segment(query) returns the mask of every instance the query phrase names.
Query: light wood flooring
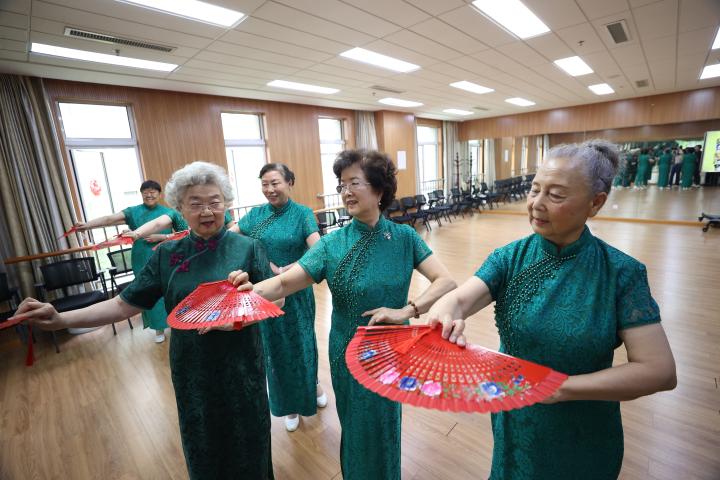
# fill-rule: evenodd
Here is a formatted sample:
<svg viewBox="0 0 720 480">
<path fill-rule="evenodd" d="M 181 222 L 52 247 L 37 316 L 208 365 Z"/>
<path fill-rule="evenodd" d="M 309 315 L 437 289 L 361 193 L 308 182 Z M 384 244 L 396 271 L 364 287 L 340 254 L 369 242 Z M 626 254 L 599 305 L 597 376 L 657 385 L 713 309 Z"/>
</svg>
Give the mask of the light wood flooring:
<svg viewBox="0 0 720 480">
<path fill-rule="evenodd" d="M 168 343 L 154 345 L 152 331 L 130 330 L 126 323 L 119 323 L 116 337 L 109 326 L 80 336 L 61 335 L 61 354 L 55 354 L 46 335 L 41 335 L 33 368 L 23 366 L 24 351 L 13 331 L 0 331 L 0 480 L 53 479 L 187 479 L 179 437 L 176 408 L 168 369 Z M 720 294 L 720 229 L 703 234 L 700 228 L 601 221 L 589 222 L 594 234 L 647 264 L 652 292 L 661 307 L 663 322 L 677 361 L 678 385 L 677 389 L 622 404 L 626 450 L 621 479 L 720 479 Z M 410 407 L 404 407 L 402 450 L 403 479 L 485 479 L 488 475 L 493 445 L 488 415 L 451 414 Z M 320 380 L 330 396 L 329 406 L 312 418 L 303 418 L 299 431 L 286 433 L 282 419 L 273 418 L 272 431 L 274 469 L 277 480 L 341 479 L 339 461 L 340 433 L 329 376 L 327 349 L 331 299 L 325 284 L 315 287 L 317 306 L 317 332 L 320 355 Z M 470 276 L 493 249 L 530 233 L 527 221 L 521 216 L 476 214 L 421 234 L 459 282 Z M 497 349 L 498 339 L 490 306 L 470 320 L 469 341 Z M 409 298 L 416 297 L 427 282 L 415 274 Z M 618 364 L 627 360 L 623 347 L 615 352 Z M 618 192 L 635 195 L 648 192 Z"/>
</svg>

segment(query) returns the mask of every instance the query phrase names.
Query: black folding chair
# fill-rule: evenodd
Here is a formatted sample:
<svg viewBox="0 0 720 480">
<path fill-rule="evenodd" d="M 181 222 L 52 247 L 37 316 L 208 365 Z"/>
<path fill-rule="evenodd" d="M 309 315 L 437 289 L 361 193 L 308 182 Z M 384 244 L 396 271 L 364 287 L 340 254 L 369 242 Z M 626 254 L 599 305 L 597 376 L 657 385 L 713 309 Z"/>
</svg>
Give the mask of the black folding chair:
<svg viewBox="0 0 720 480">
<path fill-rule="evenodd" d="M 108 270 L 111 282 L 111 297 L 119 294 L 131 283 L 133 274 L 131 262 L 132 257 L 131 254 L 132 250 L 129 248 L 108 252 L 107 254 L 112 266 Z M 127 319 L 131 330 L 134 327 L 130 318 Z M 114 335 L 118 334 L 117 333 L 114 321 L 112 325 Z M 117 282 L 120 278 L 120 283 Z"/>
<path fill-rule="evenodd" d="M 411 224 L 413 221 L 413 217 L 407 214 L 403 209 L 400 203 L 396 198 L 391 203 L 387 208 L 385 212 L 387 218 L 396 223 L 403 224 Z M 396 216 L 395 214 L 399 212 Z"/>
<path fill-rule="evenodd" d="M 343 227 L 345 223 L 347 223 L 352 220 L 352 217 L 348 214 L 347 209 L 343 207 L 340 207 L 336 209 L 337 215 L 337 223 L 339 227 Z"/>
<path fill-rule="evenodd" d="M 44 283 L 40 283 L 35 285 L 39 298 L 46 302 L 48 292 L 60 289 L 64 295 L 50 302 L 59 313 L 80 309 L 109 299 L 105 277 L 97 271 L 94 258 L 90 257 L 82 257 L 73 259 L 54 262 L 40 267 Z M 92 290 L 75 294 L 69 294 L 69 287 L 97 282 L 99 280 L 102 285 L 102 290 Z M 52 332 L 54 344 L 57 352 L 59 353 L 55 332 Z"/>
<path fill-rule="evenodd" d="M 336 215 L 335 211 L 322 211 L 320 212 L 316 212 L 316 218 L 318 222 L 319 232 L 321 236 L 325 235 L 330 227 L 337 225 Z"/>
</svg>

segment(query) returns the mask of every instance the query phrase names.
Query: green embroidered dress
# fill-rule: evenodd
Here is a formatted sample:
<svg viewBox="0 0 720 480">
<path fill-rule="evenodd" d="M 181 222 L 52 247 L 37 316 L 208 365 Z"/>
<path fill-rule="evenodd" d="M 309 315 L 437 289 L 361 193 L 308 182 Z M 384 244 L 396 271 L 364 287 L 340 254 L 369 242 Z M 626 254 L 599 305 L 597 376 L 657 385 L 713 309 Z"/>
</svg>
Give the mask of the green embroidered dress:
<svg viewBox="0 0 720 480">
<path fill-rule="evenodd" d="M 185 221 L 178 211 L 162 205 L 157 204 L 152 209 L 143 204 L 126 208 L 122 212 L 125 216 L 126 223 L 131 230 L 136 230 L 146 223 L 164 215 L 168 215 L 172 221 L 172 227 L 174 231 L 182 231 L 188 228 Z M 131 255 L 132 271 L 137 277 L 154 252 L 152 248 L 157 244 L 140 239 L 133 243 Z M 159 330 L 167 328 L 165 308 L 162 301 L 158 301 L 152 308 L 142 313 L 144 327 Z M 172 230 L 166 229 L 156 233 L 165 234 L 172 233 Z"/>
<path fill-rule="evenodd" d="M 658 177 L 657 187 L 664 188 L 668 186 L 670 171 L 672 160 L 672 156 L 668 153 L 664 153 L 659 157 L 658 164 L 659 166 L 658 169 L 659 172 Z"/>
<path fill-rule="evenodd" d="M 647 185 L 648 175 L 651 168 L 649 160 L 650 160 L 650 156 L 647 154 L 640 154 L 638 158 L 638 166 L 636 175 L 635 180 L 635 186 L 642 186 Z"/>
<path fill-rule="evenodd" d="M 270 422 L 259 327 L 254 324 L 239 331 L 213 331 L 201 336 L 196 331 L 173 329 L 170 340 L 170 367 L 177 405 L 182 443 L 190 478 L 194 480 L 243 478 L 262 480 L 273 478 L 271 457 Z M 201 283 L 226 279 L 231 271 L 241 269 L 249 273 L 250 281 L 255 283 L 271 276 L 265 251 L 260 242 L 228 231 L 223 228 L 217 235 L 206 241 L 191 233 L 187 238 L 161 245 L 132 284 L 121 293 L 122 300 L 141 308 L 150 308 L 163 296 L 168 313 Z"/>
<path fill-rule="evenodd" d="M 396 224 L 381 216 L 373 229 L 355 219 L 349 224 L 324 236 L 298 262 L 316 283 L 326 279 L 332 295 L 333 310 L 329 344 L 330 369 L 338 414 L 342 428 L 341 441 L 341 463 L 343 478 L 347 480 L 400 480 L 401 414 L 400 404 L 387 400 L 364 388 L 349 373 L 345 360 L 345 351 L 358 326 L 367 324 L 371 317 L 360 317 L 363 312 L 381 307 L 397 309 L 406 306 L 412 271 L 432 253 L 416 232 L 409 226 Z"/>
<path fill-rule="evenodd" d="M 683 156 L 681 172 L 681 188 L 688 188 L 692 186 L 693 180 L 693 176 L 695 172 L 696 154 L 694 153 L 685 153 Z"/>
<path fill-rule="evenodd" d="M 285 298 L 284 316 L 267 320 L 260 323 L 264 351 L 271 412 L 275 417 L 298 413 L 304 416 L 310 416 L 316 414 L 316 386 L 318 370 L 318 353 L 314 327 L 315 315 L 315 304 L 312 286 Z M 241 232 L 262 242 L 267 251 L 269 260 L 278 266 L 285 266 L 298 261 L 308 249 L 306 238 L 318 230 L 312 209 L 289 200 L 281 209 L 268 204 L 251 209 L 238 223 Z"/>
<path fill-rule="evenodd" d="M 592 235 L 587 227 L 577 241 L 559 251 L 555 245 L 535 234 L 495 250 L 475 274 L 487 284 L 496 303 L 495 316 L 503 352 L 547 366 L 570 375 L 589 373 L 612 367 L 613 350 L 620 345 L 618 331 L 660 321 L 659 308 L 651 296 L 644 265 Z M 492 415 L 494 446 L 491 480 L 591 479 L 616 479 L 620 471 L 623 455 L 623 436 L 619 402 L 595 401 L 574 401 L 548 405 L 538 405 Z"/>
</svg>

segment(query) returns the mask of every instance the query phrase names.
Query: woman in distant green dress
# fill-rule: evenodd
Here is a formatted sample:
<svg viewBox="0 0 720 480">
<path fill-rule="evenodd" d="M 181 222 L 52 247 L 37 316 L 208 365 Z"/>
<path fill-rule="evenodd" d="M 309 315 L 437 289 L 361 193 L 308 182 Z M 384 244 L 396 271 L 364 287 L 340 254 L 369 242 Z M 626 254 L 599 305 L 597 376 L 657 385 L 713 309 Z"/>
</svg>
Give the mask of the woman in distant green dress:
<svg viewBox="0 0 720 480">
<path fill-rule="evenodd" d="M 327 280 L 332 296 L 333 309 L 329 345 L 330 370 L 342 432 L 340 457 L 343 479 L 348 480 L 400 480 L 401 408 L 399 404 L 383 398 L 361 386 L 348 371 L 345 361 L 345 351 L 358 326 L 382 323 L 406 324 L 410 318 L 426 311 L 435 300 L 455 286 L 447 270 L 437 259 L 412 227 L 393 223 L 380 213 L 392 202 L 397 186 L 395 166 L 387 156 L 375 151 L 349 150 L 340 153 L 332 168 L 340 183 L 338 190 L 352 219 L 351 223 L 324 236 L 290 270 L 254 286 L 256 292 L 270 300 L 286 297 L 315 283 Z M 432 283 L 415 301 L 407 302 L 411 276 L 415 268 Z M 229 279 L 238 285 L 242 282 L 233 273 Z"/>
<path fill-rule="evenodd" d="M 237 331 L 230 325 L 218 329 L 194 331 L 173 329 L 170 340 L 170 368 L 176 399 L 182 444 L 190 479 L 197 480 L 234 478 L 265 480 L 273 478 L 271 455 L 270 420 L 259 328 L 255 324 Z M 201 283 L 226 279 L 231 271 L 241 270 L 240 279 L 258 282 L 273 275 L 263 246 L 256 240 L 226 231 L 223 215 L 233 198 L 233 190 L 222 167 L 202 162 L 194 162 L 175 172 L 166 186 L 166 197 L 170 205 L 179 209 L 191 229 L 191 235 L 180 240 L 163 244 L 156 250 L 138 276 L 118 297 L 83 309 L 58 314 L 51 305 L 28 299 L 22 302 L 17 313 L 28 317 L 31 324 L 46 329 L 104 325 L 136 314 L 153 306 L 163 296 L 168 313 Z"/>
<path fill-rule="evenodd" d="M 142 183 L 140 190 L 144 203 L 129 207 L 119 212 L 84 223 L 76 223 L 77 230 L 82 231 L 100 227 L 125 224 L 132 230 L 138 229 L 142 225 L 161 217 L 167 218 L 168 225 L 163 230 L 159 229 L 154 237 L 147 239 L 137 239 L 133 244 L 131 254 L 132 272 L 137 276 L 145 265 L 152 254 L 152 245 L 149 241 L 158 241 L 171 232 L 184 230 L 188 227 L 179 212 L 158 203 L 162 189 L 158 183 L 150 179 Z M 155 342 L 162 343 L 165 339 L 164 331 L 167 327 L 165 309 L 162 301 L 158 300 L 154 307 L 142 312 L 142 316 L 144 328 L 152 328 L 156 331 Z"/>
<path fill-rule="evenodd" d="M 584 143 L 554 147 L 537 173 L 526 201 L 529 218 L 534 234 L 494 250 L 471 279 L 438 301 L 430 310 L 429 323 L 443 323 L 443 337 L 464 346 L 464 319 L 495 301 L 495 317 L 502 352 L 551 367 L 570 376 L 557 391 L 542 404 L 491 415 L 494 444 L 490 480 L 617 479 L 623 456 L 623 436 L 619 402 L 674 388 L 676 379 L 674 359 L 660 321 L 659 308 L 650 293 L 645 265 L 592 235 L 585 222 L 595 215 L 605 203 L 618 162 L 615 147 L 607 141 L 595 140 Z M 624 342 L 629 362 L 613 367 L 613 351 Z"/>
<path fill-rule="evenodd" d="M 648 174 L 650 167 L 650 157 L 647 149 L 642 149 L 641 153 L 638 158 L 638 166 L 636 175 L 635 180 L 635 188 L 644 188 L 647 186 Z"/>
<path fill-rule="evenodd" d="M 285 416 L 286 430 L 291 431 L 298 429 L 300 416 L 314 416 L 318 408 L 326 406 L 327 396 L 317 382 L 318 374 L 318 353 L 314 326 L 315 316 L 315 302 L 312 288 L 308 287 L 286 298 L 283 309 L 286 315 L 261 322 L 260 327 L 263 343 L 271 412 L 275 416 Z M 253 208 L 239 220 L 238 227 L 241 233 L 261 241 L 265 247 L 274 273 L 279 274 L 291 268 L 311 246 L 321 239 L 312 209 L 295 202 L 289 196 L 295 181 L 294 173 L 285 165 L 280 163 L 271 163 L 263 166 L 259 175 L 263 193 L 268 200 L 267 204 Z"/>
<path fill-rule="evenodd" d="M 681 188 L 684 190 L 688 189 L 692 186 L 693 178 L 696 168 L 696 155 L 694 149 L 690 148 L 685 148 L 682 160 L 681 175 Z"/>
<path fill-rule="evenodd" d="M 663 153 L 660 156 L 658 162 L 658 181 L 657 186 L 661 189 L 668 188 L 668 184 L 669 180 L 670 170 L 672 162 L 672 156 L 669 149 L 665 149 Z"/>
</svg>

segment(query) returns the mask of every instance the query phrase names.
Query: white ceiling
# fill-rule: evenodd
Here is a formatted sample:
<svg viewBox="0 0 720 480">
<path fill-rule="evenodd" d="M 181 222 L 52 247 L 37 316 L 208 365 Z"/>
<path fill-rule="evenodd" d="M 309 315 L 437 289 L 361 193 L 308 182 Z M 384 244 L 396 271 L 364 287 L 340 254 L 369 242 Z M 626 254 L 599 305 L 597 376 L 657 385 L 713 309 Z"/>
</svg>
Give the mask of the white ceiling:
<svg viewBox="0 0 720 480">
<path fill-rule="evenodd" d="M 207 0 L 250 15 L 234 29 L 226 29 L 172 16 L 113 0 L 0 0 L 0 72 L 104 83 L 367 110 L 386 109 L 376 101 L 385 95 L 423 102 L 424 106 L 405 110 L 430 118 L 466 120 L 720 85 L 720 78 L 699 81 L 702 66 L 720 62 L 720 50 L 709 51 L 720 22 L 720 0 L 523 0 L 551 29 L 550 33 L 522 41 L 502 30 L 462 0 Z M 119 55 L 180 64 L 179 68 L 168 74 L 28 54 L 31 41 L 113 54 L 116 46 L 63 36 L 67 26 L 177 47 L 169 54 L 122 46 Z M 420 65 L 420 71 L 399 74 L 348 60 L 337 55 L 355 45 Z M 335 95 L 319 95 L 275 89 L 265 85 L 275 78 L 341 89 Z M 552 64 L 553 60 L 579 54 L 595 73 L 572 78 Z M 629 43 L 614 46 L 603 25 L 624 18 L 632 35 Z M 455 89 L 448 84 L 465 79 L 495 89 L 492 93 L 479 95 Z M 596 97 L 586 86 L 607 81 L 617 93 Z M 444 108 L 472 109 L 483 107 L 470 117 L 458 117 L 442 113 Z M 524 97 L 537 103 L 526 109 L 503 102 L 508 97 Z M 368 88 L 375 84 L 404 91 L 400 94 L 390 94 Z M 639 89 L 634 82 L 647 79 L 650 86 Z"/>
</svg>

